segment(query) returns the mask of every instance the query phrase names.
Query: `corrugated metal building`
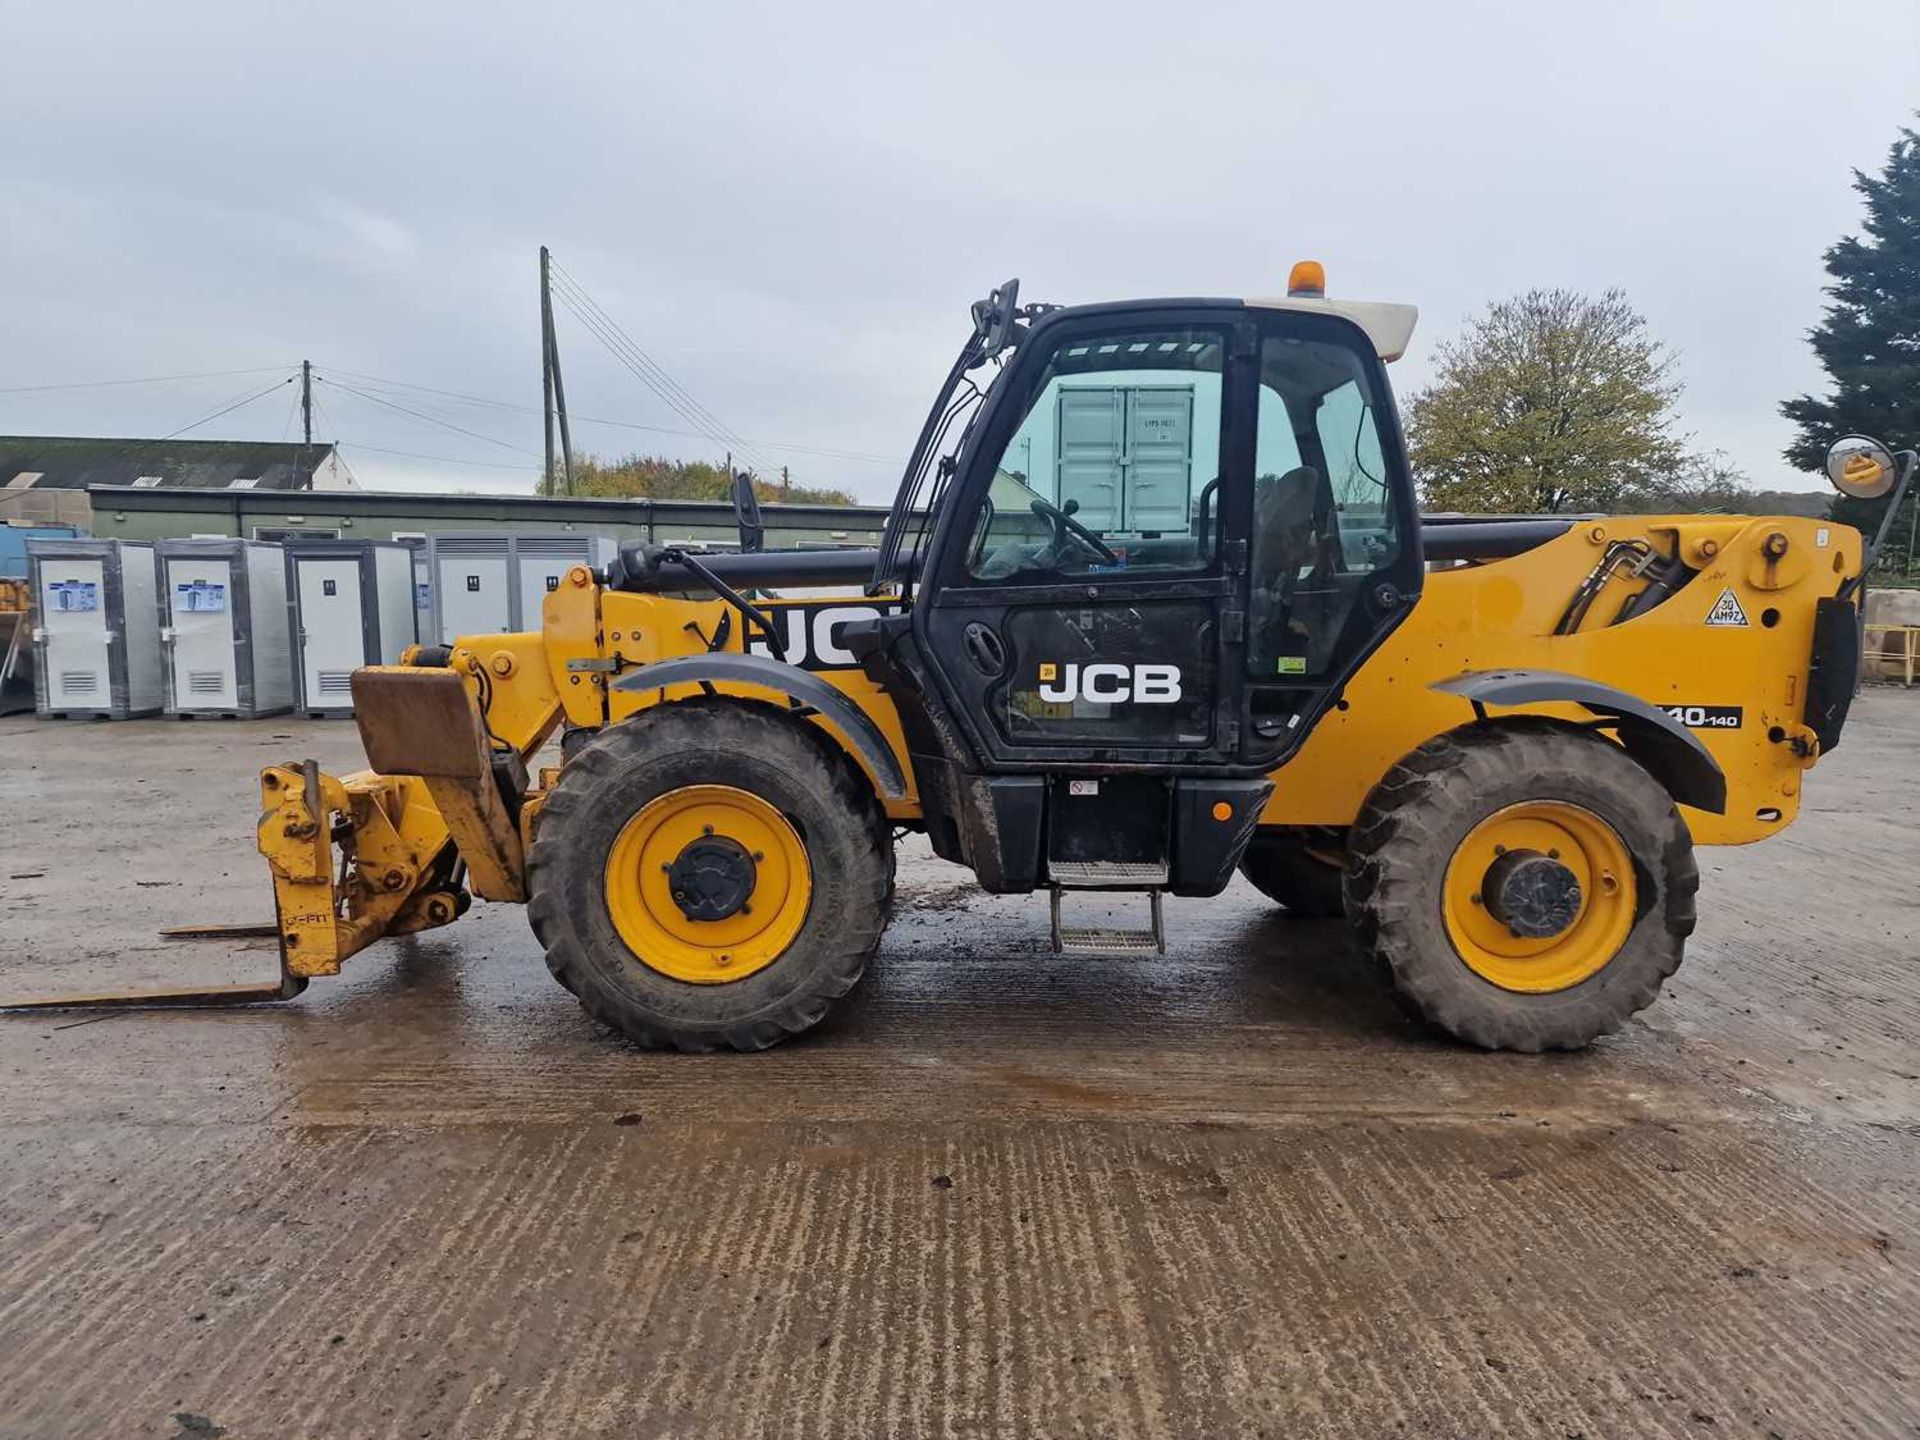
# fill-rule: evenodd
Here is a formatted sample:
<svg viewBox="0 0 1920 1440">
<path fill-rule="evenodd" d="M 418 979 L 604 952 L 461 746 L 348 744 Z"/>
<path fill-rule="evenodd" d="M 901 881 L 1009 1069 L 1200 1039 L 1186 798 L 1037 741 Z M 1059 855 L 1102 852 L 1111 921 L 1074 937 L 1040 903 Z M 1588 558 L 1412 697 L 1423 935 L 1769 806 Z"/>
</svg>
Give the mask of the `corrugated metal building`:
<svg viewBox="0 0 1920 1440">
<path fill-rule="evenodd" d="M 86 531 L 93 528 L 89 490 L 99 485 L 139 490 L 260 491 L 312 494 L 352 491 L 356 482 L 332 446 L 236 441 L 38 436 L 0 436 L 0 523 L 71 523 Z"/>
<path fill-rule="evenodd" d="M 215 440 L 18 436 L 0 436 L 0 490 L 83 490 L 96 486 L 287 490 L 333 490 L 354 488 L 354 480 L 332 445 Z"/>
<path fill-rule="evenodd" d="M 577 532 L 666 543 L 730 544 L 738 532 L 728 503 L 521 496 L 492 496 L 345 491 L 95 486 L 89 487 L 92 533 L 102 538 L 150 540 L 194 536 L 279 540 L 297 537 L 421 540 L 427 533 L 500 531 L 504 533 Z M 882 506 L 844 507 L 769 503 L 762 506 L 768 547 L 865 546 L 877 543 L 887 512 Z"/>
</svg>

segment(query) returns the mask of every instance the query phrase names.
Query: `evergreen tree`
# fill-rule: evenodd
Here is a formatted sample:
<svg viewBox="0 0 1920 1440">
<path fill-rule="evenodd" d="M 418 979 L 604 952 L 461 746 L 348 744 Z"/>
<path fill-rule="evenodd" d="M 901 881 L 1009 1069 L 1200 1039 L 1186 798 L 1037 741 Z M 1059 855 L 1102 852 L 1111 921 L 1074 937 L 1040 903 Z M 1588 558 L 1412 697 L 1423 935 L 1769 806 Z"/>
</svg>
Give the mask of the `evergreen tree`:
<svg viewBox="0 0 1920 1440">
<path fill-rule="evenodd" d="M 1890 150 L 1885 168 L 1878 176 L 1856 171 L 1854 187 L 1865 201 L 1864 235 L 1847 235 L 1825 253 L 1825 267 L 1834 282 L 1826 288 L 1832 302 L 1821 325 L 1810 333 L 1810 342 L 1833 383 L 1827 399 L 1805 395 L 1782 404 L 1781 412 L 1799 427 L 1799 434 L 1784 453 L 1791 464 L 1804 471 L 1821 471 L 1831 441 L 1852 432 L 1873 436 L 1897 450 L 1920 447 L 1920 134 L 1904 128 Z M 1830 512 L 1835 520 L 1858 527 L 1872 538 L 1888 500 L 1860 501 L 1838 495 Z M 1903 555 L 1918 495 L 1910 494 L 1889 536 L 1888 551 Z"/>
</svg>

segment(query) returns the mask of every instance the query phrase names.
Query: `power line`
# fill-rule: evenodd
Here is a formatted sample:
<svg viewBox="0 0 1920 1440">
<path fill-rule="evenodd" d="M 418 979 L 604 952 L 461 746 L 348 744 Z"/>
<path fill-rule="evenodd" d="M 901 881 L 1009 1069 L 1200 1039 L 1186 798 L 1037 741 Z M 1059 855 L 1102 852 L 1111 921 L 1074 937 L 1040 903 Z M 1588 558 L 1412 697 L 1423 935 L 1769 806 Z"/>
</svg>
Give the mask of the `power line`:
<svg viewBox="0 0 1920 1440">
<path fill-rule="evenodd" d="M 746 447 L 757 447 L 782 452 L 863 463 L 884 465 L 897 468 L 900 459 L 896 456 L 886 456 L 761 440 L 741 442 Z M 571 417 L 575 422 L 700 438 L 700 433 L 632 422 L 575 415 Z"/>
<path fill-rule="evenodd" d="M 745 450 L 760 467 L 774 469 L 771 458 L 757 453 L 754 447 L 679 384 L 596 302 L 579 281 L 557 263 L 552 266 L 560 282 L 560 295 L 581 321 L 593 329 L 588 312 L 613 334 L 613 341 L 596 330 L 596 336 L 679 415 L 697 428 L 708 430 L 715 441 Z"/>
<path fill-rule="evenodd" d="M 293 384 L 293 376 L 288 376 L 222 407 L 160 438 L 163 441 L 173 439 L 236 410 L 272 392 L 281 386 Z"/>
<path fill-rule="evenodd" d="M 288 442 L 293 421 L 299 409 L 299 397 L 297 393 L 291 397 L 289 409 L 283 425 L 282 435 L 280 438 L 282 445 Z"/>
<path fill-rule="evenodd" d="M 539 467 L 508 462 L 490 462 L 401 450 L 355 442 L 336 442 L 336 449 L 364 450 L 382 454 L 440 462 L 458 465 L 510 470 L 520 474 L 537 473 Z"/>
<path fill-rule="evenodd" d="M 439 462 L 467 467 L 490 468 L 508 470 L 521 474 L 527 474 L 534 467 L 507 462 L 494 462 L 416 452 L 356 442 L 344 442 L 337 439 L 333 442 L 337 452 L 349 448 L 377 453 Z M 314 406 L 329 430 L 337 437 L 340 432 L 317 389 L 314 394 Z M 333 382 L 335 389 L 345 389 L 337 383 Z M 315 379 L 324 379 L 316 373 Z"/>
<path fill-rule="evenodd" d="M 473 395 L 330 366 L 331 374 L 349 376 L 377 388 L 384 387 L 404 393 L 418 392 L 471 405 L 531 416 L 540 415 L 539 407 Z M 744 445 L 779 452 L 898 467 L 898 456 L 762 439 L 750 439 Z M 717 438 L 709 431 L 660 426 L 604 417 L 569 414 L 574 422 L 710 440 Z"/>
<path fill-rule="evenodd" d="M 563 276 L 562 299 L 593 335 L 673 411 L 718 444 L 747 451 L 752 459 L 765 468 L 772 464 L 767 457 L 753 453 L 754 447 L 695 398 L 646 353 L 600 306 Z"/>
<path fill-rule="evenodd" d="M 478 405 L 539 415 L 538 407 L 509 402 L 378 376 L 329 365 L 330 372 L 362 381 L 404 390 L 417 391 Z"/>
<path fill-rule="evenodd" d="M 230 377 L 285 371 L 288 367 L 284 365 L 212 372 L 202 372 L 155 377 L 23 386 L 0 388 L 0 394 L 16 394 L 172 383 L 192 380 Z"/>
<path fill-rule="evenodd" d="M 495 468 L 525 474 L 534 468 L 507 462 L 493 462 L 407 451 L 357 442 L 344 442 L 337 439 L 330 442 L 337 455 L 348 449 L 440 462 L 464 467 Z M 339 429 L 317 390 L 314 394 L 314 406 L 329 431 L 338 437 Z"/>
<path fill-rule="evenodd" d="M 667 407 L 695 428 L 681 433 L 694 435 L 719 448 L 737 452 L 753 466 L 760 469 L 776 469 L 775 464 L 748 441 L 732 435 L 689 408 L 619 349 L 618 343 L 596 328 L 597 324 L 572 305 L 563 293 L 562 299 L 619 362 L 651 389 Z"/>
<path fill-rule="evenodd" d="M 316 411 L 322 419 L 327 429 L 335 436 L 335 440 L 329 443 L 334 444 L 337 450 L 339 432 L 339 426 L 333 421 L 330 414 L 325 408 L 317 391 L 314 396 L 314 406 Z"/>
<path fill-rule="evenodd" d="M 446 429 L 514 452 L 534 456 L 538 453 L 467 428 L 369 393 L 338 381 L 316 375 L 316 379 L 363 400 Z"/>
<path fill-rule="evenodd" d="M 710 443 L 725 446 L 728 439 L 720 429 L 702 418 L 691 408 L 681 401 L 647 368 L 643 357 L 637 358 L 629 354 L 610 330 L 597 317 L 577 304 L 567 292 L 563 290 L 558 292 L 562 300 L 586 328 L 618 362 L 637 378 L 677 415 L 695 428 L 696 432 Z"/>
<path fill-rule="evenodd" d="M 574 291 L 582 302 L 598 316 L 632 352 L 640 357 L 672 394 L 691 409 L 704 421 L 720 432 L 722 438 L 738 441 L 742 438 L 689 392 L 649 355 L 585 289 L 584 285 L 562 267 L 557 267 L 560 271 L 563 284 Z"/>
</svg>

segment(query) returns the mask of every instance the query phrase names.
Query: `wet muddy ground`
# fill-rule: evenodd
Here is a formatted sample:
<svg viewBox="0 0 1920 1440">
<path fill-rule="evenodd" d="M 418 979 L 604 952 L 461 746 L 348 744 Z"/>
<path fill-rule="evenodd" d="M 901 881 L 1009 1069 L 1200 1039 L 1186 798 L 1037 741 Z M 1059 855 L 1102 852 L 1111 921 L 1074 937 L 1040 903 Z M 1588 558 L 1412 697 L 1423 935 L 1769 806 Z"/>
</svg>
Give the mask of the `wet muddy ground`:
<svg viewBox="0 0 1920 1440">
<path fill-rule="evenodd" d="M 1814 773 L 1802 822 L 1766 846 L 1703 852 L 1702 927 L 1666 996 L 1627 1032 L 1580 1056 L 1486 1056 L 1435 1040 L 1407 1022 L 1336 924 L 1290 922 L 1239 882 L 1222 900 L 1169 902 L 1170 955 L 1149 961 L 1049 957 L 1044 896 L 984 899 L 909 841 L 897 920 L 865 985 L 820 1031 L 760 1057 L 646 1055 L 600 1031 L 547 976 L 519 909 L 483 905 L 448 931 L 376 947 L 290 1005 L 238 1011 L 0 1016 L 0 1437 L 101 1436 L 1177 1436 L 1918 1437 L 1920 1420 L 1920 699 L 1879 689 L 1862 697 L 1844 747 Z M 0 991 L 267 979 L 271 948 L 161 942 L 162 924 L 268 918 L 271 892 L 251 842 L 258 765 L 310 754 L 341 767 L 358 751 L 348 724 L 0 723 Z"/>
</svg>

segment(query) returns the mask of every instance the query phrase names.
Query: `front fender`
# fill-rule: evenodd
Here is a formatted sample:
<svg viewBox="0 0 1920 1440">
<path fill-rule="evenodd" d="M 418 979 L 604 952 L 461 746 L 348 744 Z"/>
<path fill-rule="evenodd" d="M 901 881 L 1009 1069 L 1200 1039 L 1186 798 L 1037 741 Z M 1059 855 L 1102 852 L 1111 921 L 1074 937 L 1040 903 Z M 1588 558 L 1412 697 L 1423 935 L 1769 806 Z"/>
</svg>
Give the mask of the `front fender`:
<svg viewBox="0 0 1920 1440">
<path fill-rule="evenodd" d="M 1535 669 L 1466 672 L 1431 684 L 1430 689 L 1467 699 L 1479 712 L 1490 706 L 1509 707 L 1551 703 L 1576 704 L 1611 722 L 1624 749 L 1661 782 L 1678 803 L 1715 814 L 1726 813 L 1727 779 L 1719 763 L 1694 734 L 1661 707 L 1604 683 L 1563 672 Z"/>
<path fill-rule="evenodd" d="M 808 672 L 761 655 L 717 652 L 653 662 L 617 679 L 614 689 L 641 691 L 699 682 L 748 684 L 784 695 L 814 710 L 846 738 L 886 799 L 903 799 L 907 793 L 904 773 L 879 727 L 842 692 Z"/>
</svg>

